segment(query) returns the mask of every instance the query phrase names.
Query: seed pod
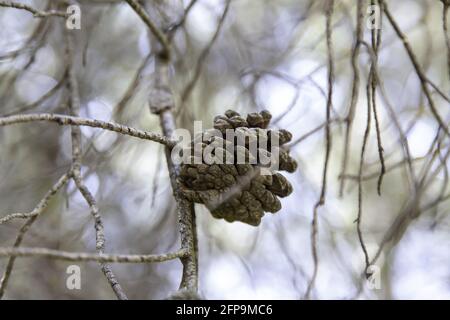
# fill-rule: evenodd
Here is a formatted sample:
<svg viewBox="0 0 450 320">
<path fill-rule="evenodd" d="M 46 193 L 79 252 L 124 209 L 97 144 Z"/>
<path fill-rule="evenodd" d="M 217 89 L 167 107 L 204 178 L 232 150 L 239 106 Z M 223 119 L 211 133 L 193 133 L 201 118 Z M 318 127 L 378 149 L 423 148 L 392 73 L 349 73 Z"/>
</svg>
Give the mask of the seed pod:
<svg viewBox="0 0 450 320">
<path fill-rule="evenodd" d="M 189 151 L 191 163 L 182 163 L 179 178 L 180 189 L 185 197 L 192 202 L 205 204 L 215 218 L 223 219 L 229 222 L 240 221 L 247 224 L 255 226 L 259 225 L 265 212 L 275 213 L 281 209 L 281 203 L 278 197 L 285 197 L 292 193 L 292 186 L 288 180 L 278 172 L 274 172 L 274 167 L 282 171 L 294 172 L 297 167 L 297 163 L 282 146 L 292 140 L 292 134 L 286 130 L 267 130 L 272 115 L 267 110 L 259 113 L 249 113 L 245 119 L 237 111 L 229 110 L 224 115 L 220 115 L 214 118 L 214 129 L 219 130 L 222 136 L 218 136 L 210 129 L 195 137 L 192 142 Z M 272 171 L 272 175 L 262 174 L 264 169 Z M 227 141 L 227 130 L 234 136 Z M 196 147 L 202 152 L 194 155 L 193 151 Z M 199 163 L 192 162 L 195 158 Z"/>
</svg>

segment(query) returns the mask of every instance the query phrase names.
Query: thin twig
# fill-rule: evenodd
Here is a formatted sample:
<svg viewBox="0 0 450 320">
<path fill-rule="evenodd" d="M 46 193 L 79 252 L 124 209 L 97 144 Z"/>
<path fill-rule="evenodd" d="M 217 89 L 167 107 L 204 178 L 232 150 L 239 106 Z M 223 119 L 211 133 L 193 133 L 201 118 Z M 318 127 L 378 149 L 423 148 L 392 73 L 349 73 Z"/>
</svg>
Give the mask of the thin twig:
<svg viewBox="0 0 450 320">
<path fill-rule="evenodd" d="M 399 26 L 390 12 L 389 8 L 384 0 L 380 0 L 384 12 L 395 32 L 402 42 L 405 49 L 413 65 L 415 71 L 418 77 L 421 84 L 422 89 L 427 99 L 430 110 L 434 117 L 438 123 L 442 128 L 447 135 L 450 136 L 450 132 L 448 127 L 442 119 L 437 110 L 433 99 L 427 85 L 427 78 L 421 67 L 413 50 L 412 49 L 406 36 L 401 30 Z"/>
<path fill-rule="evenodd" d="M 198 292 L 198 251 L 197 236 L 194 205 L 185 198 L 181 194 L 177 180 L 180 168 L 172 160 L 170 149 L 166 145 L 165 152 L 167 165 L 173 193 L 177 207 L 181 247 L 189 253 L 181 259 L 183 266 L 182 277 L 180 285 L 180 289 L 186 289 L 194 292 Z M 149 101 L 150 111 L 159 116 L 161 128 L 165 137 L 172 137 L 176 129 L 175 116 L 173 112 L 174 108 L 174 99 L 169 78 L 170 61 L 158 55 L 155 60 L 155 85 L 149 95 Z"/>
<path fill-rule="evenodd" d="M 62 176 L 59 179 L 47 192 L 40 202 L 38 204 L 31 212 L 31 217 L 27 219 L 27 220 L 20 229 L 13 246 L 17 249 L 21 244 L 26 233 L 39 216 L 44 212 L 48 205 L 49 200 L 66 184 L 69 179 L 71 173 L 67 173 Z M 10 256 L 4 273 L 0 282 L 0 300 L 4 294 L 6 289 L 14 266 L 15 260 L 15 256 Z"/>
<path fill-rule="evenodd" d="M 325 146 L 325 156 L 322 180 L 322 186 L 319 198 L 313 209 L 313 217 L 311 225 L 311 247 L 314 267 L 312 276 L 308 284 L 305 294 L 305 298 L 309 299 L 318 273 L 318 254 L 317 249 L 318 227 L 318 209 L 325 204 L 325 200 L 327 187 L 327 179 L 328 167 L 332 143 L 332 138 L 330 129 L 331 111 L 333 95 L 334 67 L 334 63 L 332 39 L 332 26 L 331 24 L 334 6 L 334 0 L 330 0 L 327 6 L 326 13 L 326 39 L 328 63 L 328 91 L 326 109 Z"/>
<path fill-rule="evenodd" d="M 220 18 L 214 34 L 206 47 L 202 51 L 198 57 L 193 77 L 183 91 L 181 96 L 181 100 L 182 104 L 186 103 L 187 99 L 188 99 L 200 76 L 205 60 L 209 54 L 211 49 L 218 37 L 220 33 L 229 9 L 230 4 L 230 0 L 227 0 L 224 10 Z"/>
<path fill-rule="evenodd" d="M 358 99 L 359 91 L 359 85 L 360 79 L 358 63 L 361 42 L 363 38 L 363 5 L 362 0 L 358 0 L 357 5 L 356 34 L 355 43 L 353 48 L 351 62 L 353 73 L 352 87 L 351 96 L 350 106 L 347 115 L 345 119 L 346 125 L 345 137 L 344 142 L 344 149 L 341 167 L 341 175 L 345 175 L 347 170 L 348 160 L 351 141 L 351 135 L 353 120 L 355 116 L 355 110 Z M 345 180 L 340 180 L 339 194 L 342 198 L 343 194 L 345 185 Z"/>
<path fill-rule="evenodd" d="M 365 271 L 367 272 L 368 267 L 370 262 L 369 257 L 365 243 L 363 237 L 361 228 L 362 218 L 362 201 L 363 203 L 362 194 L 362 179 L 364 160 L 365 152 L 370 132 L 371 121 L 372 103 L 372 91 L 371 81 L 372 83 L 373 72 L 371 71 L 368 78 L 367 83 L 366 89 L 367 99 L 367 117 L 366 128 L 364 133 L 359 165 L 358 182 L 358 208 L 357 219 L 355 220 L 357 224 L 357 232 L 359 241 L 364 254 L 365 260 Z"/>
<path fill-rule="evenodd" d="M 27 11 L 33 14 L 33 17 L 40 18 L 44 18 L 52 16 L 67 18 L 68 14 L 67 12 L 51 10 L 49 11 L 42 11 L 25 4 L 8 1 L 0 1 L 0 7 L 6 7 L 23 10 Z"/>
<path fill-rule="evenodd" d="M 159 134 L 137 129 L 112 122 L 108 122 L 95 119 L 90 119 L 72 116 L 48 113 L 39 113 L 37 114 L 24 114 L 5 117 L 0 117 L 0 126 L 3 126 L 21 123 L 40 121 L 45 121 L 54 122 L 60 125 L 81 126 L 85 126 L 104 129 L 105 130 L 116 132 L 120 134 L 126 135 L 146 140 L 157 142 L 171 148 L 176 144 L 176 142 Z"/>
<path fill-rule="evenodd" d="M 187 252 L 186 250 L 181 250 L 171 253 L 146 255 L 130 254 L 132 255 L 118 254 L 109 254 L 103 253 L 99 254 L 95 253 L 75 252 L 71 252 L 41 248 L 16 248 L 0 248 L 0 257 L 41 257 L 61 260 L 81 262 L 82 261 L 94 261 L 100 263 L 157 263 L 172 260 L 186 256 Z"/>
<path fill-rule="evenodd" d="M 132 99 L 139 86 L 142 75 L 153 55 L 152 53 L 149 53 L 144 59 L 143 61 L 136 72 L 136 73 L 128 88 L 123 96 L 114 109 L 116 113 L 116 114 L 121 115 L 123 111 L 128 104 Z"/>
<path fill-rule="evenodd" d="M 290 149 L 301 143 L 305 140 L 325 127 L 327 127 L 326 126 L 328 122 L 326 121 L 313 129 L 301 136 L 297 139 L 287 145 L 286 146 L 287 149 Z M 329 120 L 329 123 L 337 123 L 342 122 L 342 119 L 337 118 Z"/>
<path fill-rule="evenodd" d="M 71 126 L 72 148 L 72 177 L 75 184 L 90 208 L 91 214 L 94 220 L 94 224 L 96 241 L 96 249 L 99 255 L 104 254 L 106 244 L 106 240 L 103 222 L 95 199 L 85 184 L 81 174 L 81 159 L 82 154 L 81 147 L 81 130 L 79 126 Z M 68 84 L 70 92 L 70 99 L 69 110 L 73 116 L 78 116 L 80 108 L 80 100 L 78 82 L 76 78 L 75 67 L 74 38 L 71 33 L 67 31 L 67 58 L 69 78 Z M 104 262 L 100 262 L 100 266 L 102 271 L 118 299 L 123 300 L 128 300 L 127 296 L 115 276 L 110 266 Z"/>
<path fill-rule="evenodd" d="M 182 259 L 183 267 L 182 279 L 179 287 L 197 292 L 198 288 L 198 269 L 197 246 L 197 240 L 194 205 L 182 196 L 178 186 L 177 178 L 179 171 L 179 166 L 173 163 L 170 150 L 167 146 L 165 151 L 171 184 L 177 205 L 181 243 L 181 248 L 187 250 L 189 254 Z M 150 100 L 150 105 L 153 106 L 152 111 L 160 116 L 160 122 L 163 132 L 166 137 L 171 137 L 176 128 L 175 119 L 173 112 L 173 104 L 171 107 L 165 106 L 159 110 L 154 108 L 154 104 Z M 168 72 L 168 64 L 163 60 L 157 58 L 156 64 L 157 80 L 158 85 L 156 88 L 158 91 L 158 86 L 163 86 L 160 88 L 163 95 L 168 92 L 169 81 Z M 157 94 L 152 97 L 158 100 Z"/>
<path fill-rule="evenodd" d="M 386 168 L 386 172 L 384 173 L 387 173 L 394 170 L 394 169 L 401 168 L 408 160 L 404 159 L 397 162 L 391 166 Z M 361 180 L 364 181 L 372 179 L 379 177 L 380 172 L 375 172 L 367 174 L 361 176 Z M 339 176 L 339 179 L 349 179 L 358 181 L 359 177 L 357 174 L 348 174 L 344 176 Z M 418 157 L 409 160 L 412 162 L 424 161 L 425 157 Z"/>
<path fill-rule="evenodd" d="M 172 24 L 167 30 L 169 37 L 169 39 L 172 39 L 175 33 L 184 23 L 189 13 L 197 1 L 198 0 L 191 0 L 184 11 L 183 15 L 180 20 L 176 23 Z"/>
<path fill-rule="evenodd" d="M 443 21 L 442 20 L 443 25 L 443 29 L 447 51 L 447 66 L 448 70 L 447 71 L 450 79 L 450 38 L 448 30 L 448 25 L 447 21 L 448 15 L 448 10 L 450 6 L 450 4 L 448 0 L 441 0 L 443 4 L 443 13 L 442 17 Z"/>
<path fill-rule="evenodd" d="M 381 166 L 379 175 L 377 183 L 377 191 L 378 195 L 381 195 L 381 187 L 384 175 L 386 171 L 384 156 L 384 150 L 382 144 L 381 134 L 380 127 L 380 121 L 378 117 L 376 98 L 376 94 L 377 80 L 375 71 L 378 67 L 378 52 L 381 45 L 381 29 L 382 31 L 381 24 L 379 29 L 373 28 L 371 32 L 371 37 L 373 57 L 372 59 L 369 78 L 370 78 L 372 106 L 374 116 L 377 141 L 378 153 Z M 374 6 L 375 4 L 375 0 L 371 0 L 371 5 Z M 379 4 L 382 6 L 382 3 Z M 380 20 L 380 24 L 382 23 Z"/>
<path fill-rule="evenodd" d="M 139 16 L 142 20 L 148 27 L 152 33 L 162 46 L 162 52 L 160 53 L 161 57 L 165 59 L 170 60 L 170 44 L 165 34 L 153 23 L 143 7 L 135 0 L 125 0 Z"/>
<path fill-rule="evenodd" d="M 63 86 L 66 80 L 67 73 L 65 70 L 62 77 L 58 82 L 58 83 L 38 99 L 35 101 L 29 104 L 18 107 L 15 109 L 4 114 L 0 115 L 2 117 L 13 115 L 20 113 L 25 112 L 38 106 L 51 97 Z"/>
<path fill-rule="evenodd" d="M 9 214 L 6 216 L 0 219 L 0 225 L 1 225 L 11 220 L 16 219 L 27 219 L 37 215 L 35 212 L 32 212 L 28 213 L 15 213 Z"/>
</svg>

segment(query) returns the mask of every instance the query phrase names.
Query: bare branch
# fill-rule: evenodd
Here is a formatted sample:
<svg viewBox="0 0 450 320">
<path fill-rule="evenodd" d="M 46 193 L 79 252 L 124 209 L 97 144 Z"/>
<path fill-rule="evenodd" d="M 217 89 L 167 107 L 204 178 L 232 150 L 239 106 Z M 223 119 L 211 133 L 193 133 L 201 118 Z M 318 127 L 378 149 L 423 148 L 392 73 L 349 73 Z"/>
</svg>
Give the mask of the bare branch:
<svg viewBox="0 0 450 320">
<path fill-rule="evenodd" d="M 347 169 L 349 153 L 351 141 L 351 135 L 353 120 L 355 116 L 355 110 L 358 99 L 360 78 L 359 72 L 358 61 L 360 49 L 361 42 L 363 38 L 363 30 L 362 26 L 363 22 L 363 9 L 362 0 L 358 0 L 357 5 L 356 34 L 356 38 L 352 53 L 351 63 L 353 72 L 353 76 L 351 96 L 350 106 L 347 115 L 345 119 L 346 123 L 346 127 L 344 143 L 344 150 L 341 167 L 341 175 L 345 175 Z M 341 179 L 340 185 L 339 194 L 342 198 L 343 194 L 345 185 L 345 181 Z"/>
<path fill-rule="evenodd" d="M 318 209 L 325 204 L 326 193 L 327 189 L 327 179 L 328 167 L 332 143 L 332 138 L 330 129 L 331 113 L 333 94 L 334 68 L 333 46 L 332 41 L 332 28 L 331 24 L 334 7 L 334 0 L 330 0 L 327 5 L 326 12 L 326 37 L 328 66 L 328 90 L 326 108 L 325 144 L 325 157 L 322 178 L 322 186 L 320 196 L 313 209 L 313 218 L 311 224 L 311 246 L 313 261 L 313 273 L 306 290 L 304 297 L 309 299 L 318 273 L 318 253 L 317 246 L 318 224 Z"/>
<path fill-rule="evenodd" d="M 89 206 L 94 222 L 96 241 L 96 249 L 99 255 L 103 254 L 105 249 L 106 239 L 102 219 L 94 197 L 84 183 L 81 173 L 81 131 L 79 126 L 71 126 L 72 146 L 72 177 L 78 189 Z M 69 31 L 67 34 L 67 60 L 69 67 L 69 77 L 70 101 L 69 110 L 73 116 L 77 116 L 80 108 L 80 101 L 78 83 L 75 72 L 74 40 L 72 35 Z M 115 276 L 109 265 L 101 261 L 100 266 L 106 278 L 112 288 L 118 299 L 123 300 L 129 300 Z"/>
<path fill-rule="evenodd" d="M 450 5 L 449 1 L 445 0 L 441 0 L 443 4 L 443 10 L 442 19 L 443 29 L 447 51 L 447 71 L 450 79 L 450 39 L 449 35 L 447 19 L 448 15 L 448 10 L 450 6 Z"/>
<path fill-rule="evenodd" d="M 42 113 L 37 114 L 32 114 L 16 115 L 5 117 L 0 117 L 0 126 L 39 121 L 45 121 L 54 122 L 60 125 L 83 126 L 93 127 L 115 132 L 121 134 L 152 141 L 160 143 L 170 148 L 174 146 L 176 142 L 167 137 L 154 133 L 137 129 L 112 122 L 108 122 L 94 119 L 90 119 L 58 114 Z"/>
<path fill-rule="evenodd" d="M 169 148 L 166 148 L 166 159 L 169 171 L 169 174 L 174 196 L 177 204 L 181 242 L 181 248 L 189 252 L 182 260 L 183 266 L 183 273 L 180 288 L 184 288 L 195 291 L 198 291 L 198 269 L 197 246 L 197 240 L 194 205 L 182 196 L 178 186 L 177 178 L 179 171 L 179 166 L 173 163 Z M 153 109 L 160 116 L 160 124 L 166 137 L 170 137 L 176 128 L 173 106 L 157 111 Z M 168 66 L 163 60 L 157 59 L 157 68 L 158 82 L 162 87 L 161 93 L 164 94 L 168 91 L 162 90 L 169 87 Z M 151 100 L 149 105 L 152 105 Z M 152 98 L 158 98 L 154 96 Z"/>
<path fill-rule="evenodd" d="M 65 18 L 69 15 L 65 12 L 61 11 L 49 10 L 51 11 L 44 11 L 38 10 L 30 6 L 25 4 L 8 1 L 0 1 L 0 7 L 2 7 L 13 8 L 27 11 L 33 14 L 33 17 L 40 18 L 44 18 L 52 16 Z"/>
<path fill-rule="evenodd" d="M 135 0 L 125 0 L 139 16 L 142 20 L 148 27 L 152 33 L 162 46 L 162 52 L 159 54 L 165 59 L 170 60 L 170 44 L 167 38 L 162 31 L 158 29 L 158 28 L 151 20 L 148 14 L 146 13 L 144 8 Z"/>
<path fill-rule="evenodd" d="M 189 13 L 197 1 L 198 0 L 191 0 L 189 4 L 187 6 L 184 12 L 182 17 L 178 22 L 173 24 L 170 26 L 169 27 L 167 31 L 169 32 L 169 38 L 172 38 L 175 33 L 184 23 Z"/>
<path fill-rule="evenodd" d="M 43 198 L 33 210 L 30 215 L 31 215 L 24 224 L 19 231 L 14 244 L 14 248 L 18 248 L 21 244 L 26 233 L 39 216 L 41 214 L 42 214 L 47 207 L 50 199 L 55 194 L 66 184 L 69 179 L 71 173 L 67 173 L 62 176 L 59 179 L 47 192 Z M 4 273 L 0 282 L 0 299 L 2 298 L 5 292 L 7 286 L 14 266 L 15 260 L 15 256 L 10 256 Z"/>
<path fill-rule="evenodd" d="M 182 278 L 180 285 L 180 289 L 185 289 L 194 292 L 198 292 L 198 243 L 195 216 L 194 204 L 183 197 L 178 185 L 177 178 L 179 173 L 180 167 L 172 161 L 170 148 L 166 146 L 165 151 L 167 165 L 174 198 L 177 205 L 180 238 L 181 242 L 181 249 L 185 250 L 189 253 L 181 259 L 183 266 Z M 170 138 L 176 129 L 175 117 L 173 112 L 174 108 L 174 99 L 169 76 L 170 61 L 159 54 L 155 60 L 155 85 L 150 94 L 148 99 L 151 112 L 159 116 L 162 130 L 165 137 Z"/>
<path fill-rule="evenodd" d="M 70 261 L 75 261 L 79 262 L 84 261 L 94 261 L 100 263 L 157 263 L 172 260 L 186 256 L 187 252 L 186 250 L 181 250 L 176 252 L 163 254 L 143 255 L 106 254 L 104 253 L 99 254 L 93 253 L 75 252 L 71 252 L 41 248 L 25 248 L 0 248 L 0 257 L 39 257 Z"/>
<path fill-rule="evenodd" d="M 226 17 L 229 9 L 230 4 L 230 0 L 227 0 L 224 11 L 223 11 L 222 15 L 219 20 L 216 30 L 213 36 L 206 47 L 203 50 L 197 59 L 197 63 L 194 71 L 194 75 L 182 93 L 181 98 L 182 103 L 186 102 L 197 82 L 200 76 L 201 72 L 204 62 L 220 33 Z"/>
<path fill-rule="evenodd" d="M 450 132 L 448 127 L 442 119 L 437 110 L 433 99 L 432 98 L 427 85 L 427 78 L 419 63 L 415 54 L 411 47 L 407 38 L 405 34 L 401 30 L 394 18 L 391 14 L 389 8 L 384 0 L 379 0 L 383 8 L 382 8 L 387 18 L 394 29 L 395 32 L 402 42 L 405 49 L 413 65 L 415 71 L 419 79 L 424 93 L 427 99 L 430 110 L 434 117 L 438 123 L 442 128 L 446 134 L 450 136 Z"/>
</svg>

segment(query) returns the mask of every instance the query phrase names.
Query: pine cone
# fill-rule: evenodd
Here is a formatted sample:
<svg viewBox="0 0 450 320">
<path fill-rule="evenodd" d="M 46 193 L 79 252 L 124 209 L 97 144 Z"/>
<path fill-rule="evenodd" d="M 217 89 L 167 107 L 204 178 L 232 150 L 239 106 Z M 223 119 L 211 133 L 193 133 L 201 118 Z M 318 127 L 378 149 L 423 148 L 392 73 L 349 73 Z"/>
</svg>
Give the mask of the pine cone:
<svg viewBox="0 0 450 320">
<path fill-rule="evenodd" d="M 281 146 L 292 140 L 292 134 L 286 130 L 267 130 L 272 115 L 267 111 L 248 114 L 246 120 L 236 111 L 228 110 L 224 116 L 217 116 L 214 120 L 214 129 L 207 130 L 193 139 L 189 149 L 183 151 L 190 155 L 188 163 L 182 163 L 179 178 L 180 188 L 184 196 L 192 202 L 205 204 L 215 218 L 222 218 L 229 222 L 239 221 L 255 226 L 259 225 L 265 212 L 275 213 L 281 209 L 281 204 L 278 197 L 287 197 L 292 191 L 292 186 L 284 176 L 276 172 L 267 175 L 268 167 L 273 168 L 275 164 L 281 171 L 294 172 L 297 167 L 297 162 Z M 210 155 L 223 159 L 214 163 L 201 156 L 203 152 L 214 150 Z M 227 129 L 236 135 L 245 139 L 227 137 Z M 263 163 L 263 155 L 272 161 Z M 202 153 L 194 152 L 195 148 Z M 277 153 L 278 157 L 271 157 Z"/>
</svg>

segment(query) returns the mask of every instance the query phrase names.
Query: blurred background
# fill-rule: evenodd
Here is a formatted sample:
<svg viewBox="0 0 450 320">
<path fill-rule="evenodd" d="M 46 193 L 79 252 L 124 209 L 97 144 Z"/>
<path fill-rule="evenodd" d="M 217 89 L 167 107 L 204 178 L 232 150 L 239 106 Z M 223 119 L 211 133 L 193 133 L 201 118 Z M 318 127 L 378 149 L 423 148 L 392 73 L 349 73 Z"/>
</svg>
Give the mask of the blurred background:
<svg viewBox="0 0 450 320">
<path fill-rule="evenodd" d="M 287 175 L 295 192 L 282 200 L 283 208 L 277 214 L 267 214 L 259 227 L 213 219 L 204 206 L 196 205 L 199 245 L 200 293 L 209 299 L 303 299 L 314 270 L 311 230 L 313 209 L 320 196 L 326 148 L 325 129 L 328 86 L 328 56 L 325 25 L 328 0 L 232 0 L 221 24 L 227 1 L 220 0 L 174 1 L 144 1 L 152 19 L 163 29 L 183 21 L 172 34 L 174 55 L 170 72 L 177 108 L 177 126 L 192 129 L 194 119 L 210 128 L 214 116 L 230 108 L 244 114 L 267 108 L 273 115 L 275 127 L 288 129 L 294 136 L 289 149 L 300 165 L 296 173 Z M 371 30 L 366 26 L 369 1 L 363 1 L 362 45 L 356 61 L 360 76 L 359 91 L 348 147 L 348 163 L 344 173 L 342 168 L 345 151 L 346 121 L 351 103 L 354 70 L 351 62 L 356 36 L 356 0 L 335 1 L 331 24 L 334 74 L 330 129 L 331 143 L 325 204 L 318 208 L 317 275 L 309 297 L 315 299 L 450 299 L 450 227 L 448 177 L 449 139 L 431 112 L 427 98 L 406 49 L 384 14 L 381 18 L 381 42 L 378 55 L 377 121 L 380 132 L 378 138 L 373 112 L 361 170 L 361 189 L 358 188 L 362 145 L 367 124 L 366 88 L 371 61 Z M 83 128 L 83 175 L 98 204 L 105 223 L 108 253 L 138 254 L 162 253 L 179 249 L 177 216 L 162 146 L 158 144 L 92 128 Z M 159 118 L 149 112 L 147 96 L 154 83 L 155 53 L 144 23 L 124 1 L 81 1 L 81 30 L 75 30 L 78 81 L 80 85 L 81 116 L 115 122 L 160 133 Z M 64 19 L 53 17 L 40 19 L 23 10 L 0 7 L 0 115 L 43 112 L 66 113 L 68 101 L 65 53 Z M 71 165 L 70 128 L 47 123 L 30 123 L 0 128 L 0 218 L 12 212 L 31 211 L 46 192 Z M 406 37 L 421 68 L 429 81 L 426 85 L 436 109 L 445 123 L 450 119 L 448 47 L 443 26 L 444 3 L 437 0 L 386 0 L 393 18 Z M 81 290 L 66 289 L 66 267 L 74 263 L 40 258 L 18 258 L 5 295 L 5 299 L 111 299 L 115 298 L 96 263 L 80 263 L 82 279 Z M 95 232 L 89 209 L 72 181 L 51 200 L 50 206 L 28 232 L 22 246 L 95 252 Z M 160 299 L 177 290 L 181 276 L 182 264 L 176 260 L 157 264 L 113 264 L 113 270 L 130 299 Z M 363 276 L 365 261 L 355 222 L 361 205 L 361 231 L 371 262 L 373 258 L 380 278 L 379 289 L 372 289 Z M 11 247 L 23 221 L 12 221 L 0 226 L 0 247 Z M 382 144 L 386 171 L 379 196 L 376 188 L 380 170 L 379 140 Z M 55 9 L 62 1 L 19 1 L 42 10 Z M 8 259 L 0 258 L 0 270 L 3 274 Z"/>
</svg>

